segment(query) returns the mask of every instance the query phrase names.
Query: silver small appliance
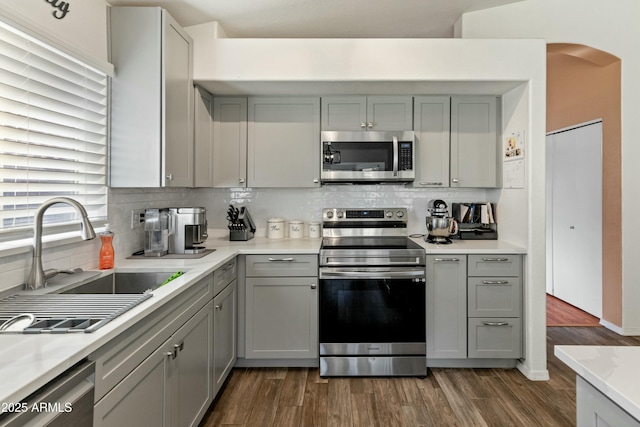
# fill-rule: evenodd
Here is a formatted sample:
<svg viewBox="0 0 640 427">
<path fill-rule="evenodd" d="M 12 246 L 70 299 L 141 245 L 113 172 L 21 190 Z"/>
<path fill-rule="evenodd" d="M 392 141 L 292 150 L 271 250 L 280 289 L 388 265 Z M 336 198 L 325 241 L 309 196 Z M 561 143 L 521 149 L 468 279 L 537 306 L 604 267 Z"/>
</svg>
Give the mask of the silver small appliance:
<svg viewBox="0 0 640 427">
<path fill-rule="evenodd" d="M 169 250 L 169 237 L 171 233 L 170 228 L 171 227 L 170 214 L 168 209 L 149 208 L 145 210 L 145 218 L 144 227 L 145 231 L 144 246 L 144 256 L 151 257 L 158 257 L 166 255 Z"/>
<path fill-rule="evenodd" d="M 196 254 L 205 252 L 206 248 L 200 245 L 208 238 L 207 229 L 206 208 L 202 207 L 183 207 L 179 208 L 168 208 L 171 217 L 173 233 L 169 237 L 169 254 Z"/>
<path fill-rule="evenodd" d="M 429 243 L 442 244 L 448 244 L 452 243 L 450 236 L 458 233 L 457 223 L 454 218 L 450 217 L 447 204 L 443 200 L 437 199 L 433 199 L 428 202 L 428 215 L 426 218 L 426 224 L 428 232 L 428 236 L 424 239 Z"/>
</svg>

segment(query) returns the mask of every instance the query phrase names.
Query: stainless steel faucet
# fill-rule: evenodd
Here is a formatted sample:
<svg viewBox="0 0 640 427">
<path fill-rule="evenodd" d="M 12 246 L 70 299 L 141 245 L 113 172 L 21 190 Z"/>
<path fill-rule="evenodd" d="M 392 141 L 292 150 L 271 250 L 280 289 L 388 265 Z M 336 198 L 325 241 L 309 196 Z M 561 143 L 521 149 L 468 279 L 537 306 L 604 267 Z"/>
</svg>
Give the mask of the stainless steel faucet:
<svg viewBox="0 0 640 427">
<path fill-rule="evenodd" d="M 42 249 L 42 236 L 44 212 L 51 206 L 58 203 L 64 203 L 73 207 L 80 216 L 81 226 L 81 238 L 84 240 L 89 240 L 96 237 L 95 231 L 88 219 L 88 215 L 85 209 L 80 203 L 73 199 L 65 197 L 56 197 L 46 201 L 39 206 L 34 216 L 33 260 L 30 273 L 25 286 L 34 290 L 46 286 L 46 278 L 43 270 L 41 257 Z"/>
</svg>

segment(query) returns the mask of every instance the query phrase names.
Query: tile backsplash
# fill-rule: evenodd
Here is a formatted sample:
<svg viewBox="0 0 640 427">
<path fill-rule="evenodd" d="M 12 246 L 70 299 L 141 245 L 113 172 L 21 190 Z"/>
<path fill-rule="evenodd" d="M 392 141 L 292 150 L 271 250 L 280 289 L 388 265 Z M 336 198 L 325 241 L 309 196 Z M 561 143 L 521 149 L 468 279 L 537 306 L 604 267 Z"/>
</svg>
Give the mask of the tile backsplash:
<svg viewBox="0 0 640 427">
<path fill-rule="evenodd" d="M 435 198 L 442 199 L 450 206 L 452 202 L 486 201 L 486 189 L 424 189 L 395 185 L 333 185 L 317 188 L 294 188 L 264 189 L 260 188 L 202 189 L 167 188 L 159 189 L 110 189 L 108 214 L 111 230 L 115 233 L 114 244 L 117 262 L 143 247 L 144 231 L 142 227 L 131 229 L 131 211 L 153 207 L 200 206 L 206 207 L 209 229 L 227 229 L 226 212 L 229 204 L 248 206 L 256 223 L 258 236 L 265 236 L 267 218 L 281 217 L 287 220 L 320 221 L 322 209 L 326 207 L 349 207 L 358 208 L 381 207 L 407 207 L 409 212 L 409 233 L 426 233 L 425 220 L 428 201 Z M 70 244 L 45 247 L 43 251 L 43 265 L 45 269 L 54 268 L 59 269 L 80 267 L 84 269 L 97 269 L 100 239 L 89 241 L 80 241 Z M 0 257 L 0 291 L 25 282 L 31 263 L 31 252 Z"/>
</svg>

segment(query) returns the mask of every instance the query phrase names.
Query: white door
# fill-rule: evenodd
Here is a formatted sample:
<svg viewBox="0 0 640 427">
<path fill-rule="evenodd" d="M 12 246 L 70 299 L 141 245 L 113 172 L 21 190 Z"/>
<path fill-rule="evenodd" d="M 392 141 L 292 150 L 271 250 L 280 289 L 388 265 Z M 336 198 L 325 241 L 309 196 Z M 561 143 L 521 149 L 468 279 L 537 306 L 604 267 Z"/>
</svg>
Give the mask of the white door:
<svg viewBox="0 0 640 427">
<path fill-rule="evenodd" d="M 602 122 L 596 122 L 569 129 L 547 134 L 547 184 L 548 253 L 547 292 L 597 317 L 601 317 L 602 311 L 602 133 Z"/>
</svg>

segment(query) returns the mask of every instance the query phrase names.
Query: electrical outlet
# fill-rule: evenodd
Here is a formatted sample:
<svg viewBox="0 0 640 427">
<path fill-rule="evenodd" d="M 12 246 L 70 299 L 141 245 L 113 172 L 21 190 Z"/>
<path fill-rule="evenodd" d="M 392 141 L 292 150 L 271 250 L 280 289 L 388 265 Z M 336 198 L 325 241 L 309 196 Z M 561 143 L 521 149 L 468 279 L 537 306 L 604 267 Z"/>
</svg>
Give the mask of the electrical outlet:
<svg viewBox="0 0 640 427">
<path fill-rule="evenodd" d="M 131 229 L 142 227 L 144 225 L 145 217 L 145 210 L 143 209 L 135 209 L 131 211 Z"/>
</svg>

